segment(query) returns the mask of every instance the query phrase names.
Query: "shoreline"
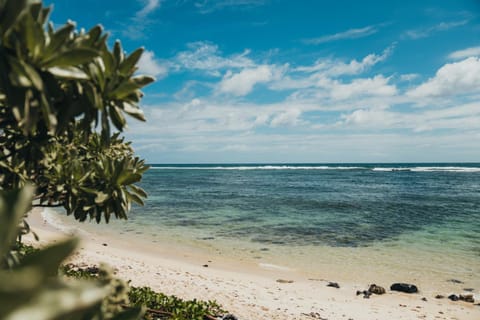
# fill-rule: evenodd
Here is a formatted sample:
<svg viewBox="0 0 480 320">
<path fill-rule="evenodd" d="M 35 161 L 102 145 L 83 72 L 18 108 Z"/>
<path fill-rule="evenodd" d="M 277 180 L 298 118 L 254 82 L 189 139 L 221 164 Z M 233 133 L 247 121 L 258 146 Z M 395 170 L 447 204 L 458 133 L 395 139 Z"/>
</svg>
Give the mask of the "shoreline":
<svg viewBox="0 0 480 320">
<path fill-rule="evenodd" d="M 387 288 L 387 293 L 379 296 L 373 295 L 368 299 L 364 299 L 362 295 L 356 296 L 354 292 L 368 289 L 369 283 L 356 283 L 338 277 L 334 279 L 312 278 L 302 272 L 267 263 L 252 263 L 248 261 L 235 261 L 216 255 L 208 255 L 191 249 L 167 246 L 158 243 L 154 246 L 131 239 L 132 235 L 110 236 L 112 235 L 82 231 L 76 233 L 82 240 L 79 248 L 68 261 L 80 265 L 90 265 L 104 262 L 112 266 L 123 279 L 132 281 L 133 286 L 149 286 L 158 291 L 185 299 L 216 300 L 240 319 L 290 320 L 297 319 L 316 319 L 308 314 L 317 314 L 325 319 L 441 319 L 480 319 L 480 305 L 462 302 L 453 302 L 447 299 L 435 299 L 430 292 L 421 292 L 417 294 L 405 294 L 388 290 L 391 283 L 376 283 Z M 28 220 L 32 228 L 40 237 L 40 246 L 70 235 L 66 231 L 48 223 L 42 216 L 41 210 L 35 210 L 29 214 Z M 340 289 L 327 287 L 329 281 L 340 283 Z M 31 237 L 26 237 L 26 242 L 34 243 Z M 357 272 L 362 273 L 362 267 L 358 266 Z M 478 300 L 478 288 L 474 288 Z M 437 292 L 444 295 L 448 292 Z M 464 292 L 460 290 L 456 294 Z"/>
</svg>

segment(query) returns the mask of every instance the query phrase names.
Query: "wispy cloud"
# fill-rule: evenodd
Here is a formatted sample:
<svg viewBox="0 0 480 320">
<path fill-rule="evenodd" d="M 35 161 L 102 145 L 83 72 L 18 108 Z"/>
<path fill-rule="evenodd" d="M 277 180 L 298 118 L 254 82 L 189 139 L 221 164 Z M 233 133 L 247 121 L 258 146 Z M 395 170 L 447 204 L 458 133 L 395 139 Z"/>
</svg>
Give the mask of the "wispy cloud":
<svg viewBox="0 0 480 320">
<path fill-rule="evenodd" d="M 229 68 L 243 68 L 254 67 L 255 64 L 248 56 L 250 52 L 248 49 L 239 54 L 235 54 L 227 56 L 223 56 L 217 45 L 207 42 L 200 41 L 187 44 L 188 50 L 180 52 L 174 57 L 172 62 L 176 69 L 185 69 L 193 71 L 196 70 L 206 71 L 209 75 L 220 76 L 219 70 Z"/>
<path fill-rule="evenodd" d="M 294 70 L 296 71 L 308 73 L 315 72 L 321 72 L 326 75 L 333 76 L 347 75 L 351 75 L 358 74 L 367 70 L 374 65 L 387 59 L 391 54 L 395 47 L 395 43 L 389 47 L 385 49 L 381 55 L 373 54 L 373 53 L 366 56 L 360 61 L 354 59 L 347 63 L 340 61 L 336 61 L 321 59 L 317 60 L 314 65 L 310 66 L 304 66 L 298 67 Z"/>
<path fill-rule="evenodd" d="M 465 58 L 476 56 L 480 56 L 480 46 L 476 46 L 478 47 L 472 47 L 461 50 L 455 51 L 448 55 L 448 58 L 456 60 L 464 59 Z"/>
<path fill-rule="evenodd" d="M 152 24 L 152 20 L 147 17 L 161 6 L 162 0 L 136 0 L 142 4 L 141 9 L 136 12 L 129 20 L 129 22 L 122 31 L 123 35 L 131 39 L 135 39 L 142 38 L 145 36 L 144 32 L 148 25 Z"/>
<path fill-rule="evenodd" d="M 247 9 L 264 5 L 269 0 L 204 0 L 195 2 L 195 6 L 199 11 L 199 12 L 203 14 L 207 14 L 216 11 L 222 10 L 228 8 L 234 8 Z"/>
<path fill-rule="evenodd" d="M 442 22 L 436 25 L 426 28 L 422 28 L 411 30 L 406 31 L 404 35 L 404 37 L 416 40 L 417 39 L 425 38 L 430 36 L 435 33 L 443 31 L 446 31 L 466 24 L 470 21 L 466 19 L 464 20 L 449 22 Z"/>
<path fill-rule="evenodd" d="M 372 26 L 367 26 L 362 28 L 350 29 L 349 30 L 333 34 L 319 37 L 315 38 L 305 39 L 302 41 L 307 44 L 311 44 L 315 45 L 334 41 L 348 39 L 355 39 L 364 37 L 372 35 L 378 32 L 377 26 L 370 25 Z"/>
<path fill-rule="evenodd" d="M 159 0 L 142 0 L 142 1 L 144 5 L 141 10 L 137 11 L 135 15 L 138 18 L 144 18 L 156 9 L 160 7 L 161 3 L 161 1 Z"/>
</svg>

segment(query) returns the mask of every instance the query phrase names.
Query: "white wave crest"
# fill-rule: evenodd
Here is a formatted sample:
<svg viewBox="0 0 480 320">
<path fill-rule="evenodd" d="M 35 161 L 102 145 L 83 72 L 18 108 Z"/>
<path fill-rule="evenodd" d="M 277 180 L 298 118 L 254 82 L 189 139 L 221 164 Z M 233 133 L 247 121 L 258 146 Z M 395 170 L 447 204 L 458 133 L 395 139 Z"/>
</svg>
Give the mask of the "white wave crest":
<svg viewBox="0 0 480 320">
<path fill-rule="evenodd" d="M 191 166 L 187 167 L 179 166 L 166 166 L 156 167 L 154 166 L 150 169 L 163 170 L 356 170 L 369 169 L 365 167 L 351 166 L 301 166 L 283 165 L 279 166 L 273 165 L 263 165 L 261 166 L 226 166 L 204 167 L 199 167 Z"/>
<path fill-rule="evenodd" d="M 399 171 L 422 172 L 460 172 L 471 173 L 480 172 L 480 167 L 457 167 L 451 166 L 449 167 L 413 167 L 409 168 L 405 167 L 376 167 L 371 170 L 373 171 L 388 172 Z"/>
<path fill-rule="evenodd" d="M 72 225 L 69 225 L 63 222 L 61 218 L 59 217 L 59 213 L 54 210 L 50 208 L 44 208 L 41 213 L 42 219 L 46 221 L 49 225 L 62 232 L 69 235 L 82 235 L 84 236 L 89 234 L 85 231 Z"/>
</svg>

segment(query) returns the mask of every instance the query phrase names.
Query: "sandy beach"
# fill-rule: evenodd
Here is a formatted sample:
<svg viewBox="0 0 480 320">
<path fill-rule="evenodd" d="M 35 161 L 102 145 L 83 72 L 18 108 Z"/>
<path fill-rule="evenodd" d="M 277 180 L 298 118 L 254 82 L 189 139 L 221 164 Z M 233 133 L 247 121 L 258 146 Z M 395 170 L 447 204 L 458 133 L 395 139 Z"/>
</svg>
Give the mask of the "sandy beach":
<svg viewBox="0 0 480 320">
<path fill-rule="evenodd" d="M 81 245 L 69 261 L 81 266 L 98 265 L 101 261 L 114 267 L 118 275 L 136 286 L 149 286 L 156 290 L 186 299 L 216 300 L 240 319 L 290 320 L 299 319 L 353 319 L 357 320 L 388 319 L 442 319 L 475 320 L 480 319 L 480 305 L 458 301 L 454 302 L 447 299 L 436 299 L 432 292 L 412 294 L 399 293 L 388 290 L 391 283 L 376 283 L 388 289 L 385 295 L 372 295 L 369 300 L 355 294 L 357 290 L 363 291 L 368 288 L 369 283 L 353 283 L 347 279 L 337 278 L 333 279 L 311 278 L 295 270 L 278 268 L 274 265 L 249 263 L 229 260 L 218 256 L 209 256 L 187 249 L 160 245 L 153 247 L 137 242 L 129 236 L 114 237 L 80 231 L 75 233 L 82 239 Z M 32 228 L 40 237 L 40 242 L 36 245 L 44 245 L 72 235 L 71 233 L 50 224 L 43 218 L 41 210 L 34 210 L 29 216 L 28 220 Z M 329 281 L 339 282 L 340 288 L 327 287 Z M 478 288 L 474 288 L 478 301 Z M 25 241 L 34 242 L 28 236 Z M 362 273 L 362 265 L 357 271 Z M 450 292 L 437 292 L 446 295 Z"/>
</svg>

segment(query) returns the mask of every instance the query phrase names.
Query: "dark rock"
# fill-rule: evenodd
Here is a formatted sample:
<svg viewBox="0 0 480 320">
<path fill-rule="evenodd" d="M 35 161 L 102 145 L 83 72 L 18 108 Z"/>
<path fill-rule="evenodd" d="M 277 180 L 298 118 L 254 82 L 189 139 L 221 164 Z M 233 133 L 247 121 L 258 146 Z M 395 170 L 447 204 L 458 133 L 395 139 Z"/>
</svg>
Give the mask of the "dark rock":
<svg viewBox="0 0 480 320">
<path fill-rule="evenodd" d="M 107 243 L 104 243 L 101 245 L 106 246 L 107 246 Z"/>
<path fill-rule="evenodd" d="M 327 284 L 327 288 L 328 287 L 340 288 L 339 284 L 335 282 L 330 282 Z"/>
<path fill-rule="evenodd" d="M 222 316 L 222 320 L 238 320 L 238 318 L 232 314 L 228 314 L 223 317 Z"/>
<path fill-rule="evenodd" d="M 472 292 L 476 289 L 472 288 L 465 288 L 463 290 L 468 292 Z"/>
<path fill-rule="evenodd" d="M 452 294 L 448 296 L 448 300 L 449 299 L 452 301 L 458 301 L 459 299 L 459 297 L 457 296 L 458 295 Z"/>
<path fill-rule="evenodd" d="M 459 299 L 462 301 L 473 303 L 475 302 L 473 296 L 473 294 L 460 294 Z"/>
<path fill-rule="evenodd" d="M 418 292 L 418 288 L 414 285 L 413 284 L 399 283 L 395 283 L 391 285 L 390 290 L 394 291 L 398 291 L 408 293 L 416 293 Z"/>
<path fill-rule="evenodd" d="M 422 299 L 420 300 L 427 302 L 428 301 L 426 297 L 422 297 Z"/>
<path fill-rule="evenodd" d="M 447 282 L 450 282 L 458 284 L 463 284 L 464 282 L 460 280 L 454 279 L 448 279 Z"/>
<path fill-rule="evenodd" d="M 357 296 L 363 294 L 363 298 L 368 299 L 370 297 L 372 293 L 366 290 L 360 291 L 361 290 L 357 290 L 356 293 Z"/>
<path fill-rule="evenodd" d="M 443 295 L 438 294 L 434 297 L 437 299 L 443 299 L 446 297 Z"/>
<path fill-rule="evenodd" d="M 281 283 L 293 283 L 294 281 L 292 280 L 278 279 L 277 278 L 276 282 Z"/>
<path fill-rule="evenodd" d="M 386 292 L 384 288 L 375 284 L 371 284 L 368 290 L 368 292 L 373 293 L 378 295 L 385 294 Z"/>
<path fill-rule="evenodd" d="M 207 267 L 206 268 L 210 266 L 208 264 L 204 264 L 203 267 Z"/>
</svg>

